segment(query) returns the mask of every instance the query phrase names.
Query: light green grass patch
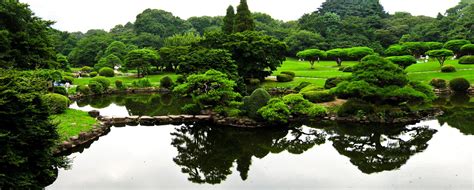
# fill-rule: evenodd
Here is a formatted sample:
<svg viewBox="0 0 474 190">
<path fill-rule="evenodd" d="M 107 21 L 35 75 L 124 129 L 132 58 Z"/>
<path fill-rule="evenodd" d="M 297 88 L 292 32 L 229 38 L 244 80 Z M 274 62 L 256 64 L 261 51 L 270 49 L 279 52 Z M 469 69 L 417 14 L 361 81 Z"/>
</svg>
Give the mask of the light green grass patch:
<svg viewBox="0 0 474 190">
<path fill-rule="evenodd" d="M 58 123 L 57 130 L 60 137 L 59 142 L 61 142 L 69 139 L 70 137 L 78 135 L 82 132 L 86 132 L 90 131 L 93 127 L 93 126 L 99 122 L 94 118 L 89 116 L 87 112 L 82 111 L 68 108 L 65 113 L 61 114 L 50 116 L 54 123 Z"/>
</svg>

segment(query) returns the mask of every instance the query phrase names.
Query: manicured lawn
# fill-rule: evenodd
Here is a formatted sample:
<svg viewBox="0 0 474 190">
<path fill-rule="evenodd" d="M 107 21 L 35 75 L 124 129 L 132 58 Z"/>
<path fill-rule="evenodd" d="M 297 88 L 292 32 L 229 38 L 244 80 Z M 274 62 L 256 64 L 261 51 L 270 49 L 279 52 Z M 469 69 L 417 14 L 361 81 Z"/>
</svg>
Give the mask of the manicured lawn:
<svg viewBox="0 0 474 190">
<path fill-rule="evenodd" d="M 153 85 L 155 86 L 159 86 L 160 80 L 162 78 L 166 76 L 167 76 L 171 77 L 174 81 L 176 80 L 178 75 L 177 75 L 173 73 L 163 73 L 165 74 L 153 75 L 149 75 L 145 77 L 142 78 L 144 78 L 148 78 Z M 141 78 L 137 78 L 136 76 L 115 76 L 117 77 L 112 77 L 108 78 L 111 82 L 111 86 L 114 86 L 116 80 L 121 80 L 125 85 L 129 85 L 133 83 L 132 82 L 136 80 L 143 79 Z M 86 78 L 77 78 L 74 80 L 74 84 L 77 85 L 87 85 L 92 78 L 88 77 L 84 77 Z"/>
<path fill-rule="evenodd" d="M 59 142 L 66 140 L 73 136 L 75 136 L 82 132 L 90 131 L 93 127 L 93 125 L 99 123 L 96 119 L 89 116 L 87 112 L 82 111 L 73 109 L 67 109 L 65 113 L 60 114 L 51 116 L 53 122 L 58 123 L 57 130 L 60 137 Z"/>
</svg>

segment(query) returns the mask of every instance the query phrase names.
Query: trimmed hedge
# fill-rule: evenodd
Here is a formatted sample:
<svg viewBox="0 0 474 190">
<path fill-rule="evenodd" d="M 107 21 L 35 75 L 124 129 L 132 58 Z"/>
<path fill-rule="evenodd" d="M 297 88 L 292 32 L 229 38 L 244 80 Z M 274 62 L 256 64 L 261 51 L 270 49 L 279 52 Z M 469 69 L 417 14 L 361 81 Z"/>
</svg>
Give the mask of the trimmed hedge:
<svg viewBox="0 0 474 190">
<path fill-rule="evenodd" d="M 114 77 L 115 75 L 114 70 L 112 68 L 106 67 L 104 67 L 99 70 L 99 74 L 100 76 L 109 77 Z"/>
<path fill-rule="evenodd" d="M 302 82 L 296 87 L 293 89 L 299 92 L 300 91 L 304 88 L 312 84 L 309 82 L 303 81 L 305 82 Z"/>
<path fill-rule="evenodd" d="M 446 73 L 456 72 L 456 68 L 454 66 L 450 65 L 446 65 L 441 67 L 441 72 Z"/>
<path fill-rule="evenodd" d="M 93 70 L 94 69 L 88 66 L 85 66 L 81 68 L 81 72 L 88 73 L 92 72 Z"/>
<path fill-rule="evenodd" d="M 59 94 L 53 93 L 49 93 L 42 96 L 42 100 L 46 106 L 47 106 L 50 113 L 53 114 L 57 114 L 64 113 L 68 107 L 69 105 L 69 100 L 66 96 Z"/>
<path fill-rule="evenodd" d="M 330 102 L 335 100 L 335 98 L 334 94 L 330 93 L 329 90 L 324 90 L 326 91 L 314 91 L 304 92 L 303 94 L 304 98 L 314 103 Z"/>
<path fill-rule="evenodd" d="M 69 82 L 67 83 L 73 84 L 74 80 L 74 77 L 68 76 L 63 76 L 63 81 L 65 82 Z"/>
<path fill-rule="evenodd" d="M 255 78 L 251 78 L 250 80 L 249 78 L 249 84 L 252 85 L 259 85 L 260 84 L 260 80 Z"/>
<path fill-rule="evenodd" d="M 335 87 L 340 83 L 344 81 L 345 81 L 345 79 L 341 77 L 330 77 L 332 78 L 328 78 L 325 82 L 324 88 L 326 89 L 330 89 Z"/>
<path fill-rule="evenodd" d="M 78 87 L 77 85 L 76 92 L 80 93 L 84 95 L 89 95 L 91 92 L 91 90 L 89 86 L 81 85 L 79 85 Z"/>
<path fill-rule="evenodd" d="M 278 75 L 277 76 L 277 81 L 280 82 L 288 82 L 293 81 L 293 77 L 291 75 L 285 74 L 280 74 Z"/>
<path fill-rule="evenodd" d="M 174 84 L 173 80 L 168 76 L 166 76 L 160 79 L 160 87 L 163 88 L 170 89 Z"/>
<path fill-rule="evenodd" d="M 95 77 L 89 81 L 89 87 L 92 92 L 97 94 L 101 94 L 105 92 L 106 92 L 110 85 L 110 81 L 107 78 L 100 76 L 96 77 Z"/>
<path fill-rule="evenodd" d="M 283 71 L 279 74 L 285 74 L 289 75 L 294 78 L 296 75 L 294 72 L 290 71 Z"/>
<path fill-rule="evenodd" d="M 436 88 L 441 89 L 445 88 L 447 87 L 447 83 L 446 80 L 442 79 L 435 78 L 430 81 L 430 85 Z"/>
<path fill-rule="evenodd" d="M 470 84 L 469 81 L 464 78 L 454 78 L 456 79 L 452 79 L 449 83 L 449 88 L 454 91 L 457 92 L 468 92 L 466 91 L 470 88 Z"/>
<path fill-rule="evenodd" d="M 466 56 L 464 56 L 459 59 L 459 64 L 474 64 L 474 56 L 470 55 Z"/>
<path fill-rule="evenodd" d="M 245 96 L 243 99 L 242 111 L 244 111 L 250 118 L 255 119 L 259 119 L 259 114 L 258 116 L 257 112 L 260 108 L 264 107 L 271 98 L 270 94 L 264 89 L 263 88 L 259 88 L 255 90 L 254 90 L 250 96 Z"/>
<path fill-rule="evenodd" d="M 89 75 L 91 77 L 95 77 L 99 74 L 98 73 L 94 71 L 95 72 L 90 72 Z"/>
</svg>

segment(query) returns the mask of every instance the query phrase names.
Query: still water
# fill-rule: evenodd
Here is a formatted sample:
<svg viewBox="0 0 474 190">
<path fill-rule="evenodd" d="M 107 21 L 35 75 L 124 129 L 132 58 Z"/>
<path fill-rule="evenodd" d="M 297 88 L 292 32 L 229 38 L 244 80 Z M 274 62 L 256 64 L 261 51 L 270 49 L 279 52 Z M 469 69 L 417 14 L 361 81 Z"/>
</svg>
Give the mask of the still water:
<svg viewBox="0 0 474 190">
<path fill-rule="evenodd" d="M 61 169 L 55 182 L 45 189 L 348 189 L 473 189 L 474 179 L 474 113 L 471 100 L 456 105 L 447 98 L 443 105 L 451 107 L 453 111 L 438 119 L 423 121 L 417 124 L 405 126 L 357 126 L 349 124 L 328 123 L 310 124 L 294 124 L 288 129 L 241 129 L 209 126 L 205 124 L 189 125 L 169 125 L 149 127 L 139 126 L 113 127 L 110 133 L 95 142 L 81 153 L 74 153 L 68 156 L 71 162 L 69 170 Z M 149 96 L 134 97 L 133 104 L 116 97 L 107 97 L 110 101 L 100 107 L 96 104 L 76 102 L 72 107 L 81 110 L 98 109 L 105 115 L 140 115 L 139 107 L 153 113 L 167 112 L 174 113 L 178 110 L 165 111 L 160 96 L 150 100 Z M 160 106 L 161 111 L 156 111 L 144 105 Z M 173 105 L 181 104 L 172 98 Z M 140 106 L 136 107 L 136 102 L 141 102 Z"/>
</svg>

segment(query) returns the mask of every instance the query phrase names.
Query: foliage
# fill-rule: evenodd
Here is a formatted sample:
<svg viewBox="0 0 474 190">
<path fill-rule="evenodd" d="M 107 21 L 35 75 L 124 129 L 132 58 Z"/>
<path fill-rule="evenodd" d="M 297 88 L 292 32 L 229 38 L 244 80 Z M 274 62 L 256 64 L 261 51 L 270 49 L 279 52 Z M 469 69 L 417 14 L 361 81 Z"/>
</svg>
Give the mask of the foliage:
<svg viewBox="0 0 474 190">
<path fill-rule="evenodd" d="M 83 66 L 80 71 L 84 73 L 89 73 L 93 71 L 93 69 L 91 67 L 87 66 Z"/>
<path fill-rule="evenodd" d="M 425 53 L 428 55 L 437 59 L 441 66 L 443 66 L 444 63 L 447 58 L 454 55 L 453 51 L 446 49 L 443 49 L 439 50 L 431 50 Z"/>
<path fill-rule="evenodd" d="M 335 96 L 328 90 L 324 90 L 326 91 L 314 91 L 304 92 L 303 94 L 304 98 L 314 103 L 330 102 L 335 100 Z"/>
<path fill-rule="evenodd" d="M 419 58 L 421 55 L 425 54 L 426 51 L 430 49 L 429 48 L 426 43 L 422 42 L 405 42 L 402 44 L 409 52 L 410 50 L 411 56 L 412 54 L 415 58 Z"/>
<path fill-rule="evenodd" d="M 61 94 L 62 95 L 67 96 L 68 92 L 67 94 L 67 89 L 65 87 L 61 86 L 54 86 L 53 88 L 53 92 L 57 94 Z"/>
<path fill-rule="evenodd" d="M 390 86 L 390 85 L 403 86 L 407 84 L 408 80 L 405 72 L 401 68 L 394 64 L 388 61 L 383 58 L 373 55 L 375 56 L 369 56 L 363 59 L 362 62 L 354 66 L 354 70 L 352 74 L 353 80 L 357 81 L 362 80 L 375 85 L 379 87 Z"/>
<path fill-rule="evenodd" d="M 450 40 L 444 44 L 444 48 L 452 51 L 454 54 L 459 55 L 461 53 L 461 49 L 464 45 L 472 43 L 468 40 Z"/>
<path fill-rule="evenodd" d="M 180 57 L 188 54 L 190 50 L 190 46 L 179 46 L 175 47 L 164 47 L 162 48 L 158 51 L 160 59 L 159 60 L 159 64 L 162 68 L 162 70 L 171 71 L 175 71 L 175 70 L 181 62 L 181 61 Z"/>
<path fill-rule="evenodd" d="M 82 85 L 78 85 L 76 90 L 77 92 L 82 94 L 85 95 L 89 95 L 91 92 L 91 90 L 89 86 Z"/>
<path fill-rule="evenodd" d="M 348 101 L 341 106 L 338 110 L 337 115 L 341 117 L 345 117 L 352 116 L 360 114 L 365 114 L 363 115 L 374 113 L 375 109 L 374 105 L 362 100 L 358 99 L 349 99 Z"/>
<path fill-rule="evenodd" d="M 470 82 L 464 78 L 456 78 L 449 81 L 449 88 L 454 91 L 457 92 L 467 92 L 467 91 L 470 87 Z"/>
<path fill-rule="evenodd" d="M 459 64 L 474 64 L 474 56 L 470 55 L 466 56 L 464 56 L 459 59 Z"/>
<path fill-rule="evenodd" d="M 433 91 L 433 89 L 430 85 L 419 82 L 417 82 L 411 81 L 409 84 L 410 87 L 419 92 L 421 92 L 426 95 L 429 101 L 431 101 L 435 100 L 437 96 L 435 94 Z"/>
<path fill-rule="evenodd" d="M 170 89 L 174 84 L 173 80 L 168 76 L 166 76 L 160 79 L 160 87 Z"/>
<path fill-rule="evenodd" d="M 443 89 L 447 87 L 447 84 L 446 80 L 437 78 L 435 78 L 430 81 L 430 85 L 438 89 Z"/>
<path fill-rule="evenodd" d="M 387 57 L 386 59 L 398 65 L 402 68 L 405 69 L 411 65 L 416 63 L 417 62 L 415 58 L 416 57 L 414 57 L 410 55 L 406 55 L 402 56 L 397 56 Z"/>
<path fill-rule="evenodd" d="M 334 13 L 342 17 L 350 17 L 352 16 L 365 17 L 373 16 L 378 17 L 386 17 L 387 15 L 382 6 L 378 0 L 354 0 L 350 1 L 340 0 L 326 0 L 321 6 L 318 10 L 318 13 L 322 14 L 327 13 Z"/>
<path fill-rule="evenodd" d="M 456 68 L 454 66 L 450 65 L 445 65 L 441 67 L 441 72 L 446 73 L 456 72 Z"/>
<path fill-rule="evenodd" d="M 320 117 L 325 115 L 326 113 L 326 109 L 319 105 L 313 104 L 304 98 L 303 95 L 299 94 L 289 94 L 291 95 L 287 95 L 282 98 L 283 102 L 289 107 L 290 111 L 293 116 L 312 117 Z"/>
<path fill-rule="evenodd" d="M 132 82 L 132 86 L 134 87 L 141 88 L 152 87 L 152 85 L 149 79 L 147 78 L 143 78 Z"/>
<path fill-rule="evenodd" d="M 66 56 L 63 55 L 59 53 L 57 54 L 56 55 L 56 62 L 60 65 L 55 69 L 61 69 L 65 71 L 69 71 L 71 70 L 69 62 Z"/>
<path fill-rule="evenodd" d="M 294 90 L 299 92 L 301 90 L 309 85 L 311 85 L 311 83 L 309 82 L 303 81 L 305 82 L 301 82 L 299 85 L 294 88 Z"/>
<path fill-rule="evenodd" d="M 291 56 L 295 55 L 300 51 L 302 51 L 306 49 L 325 49 L 327 48 L 327 44 L 324 39 L 320 34 L 305 30 L 297 30 L 299 31 L 291 32 L 290 35 L 285 38 L 284 41 L 288 46 L 288 55 L 292 55 Z"/>
<path fill-rule="evenodd" d="M 76 78 L 69 76 L 63 76 L 63 77 L 62 81 L 67 82 L 71 84 L 75 83 L 74 82 L 74 79 Z"/>
<path fill-rule="evenodd" d="M 130 69 L 135 68 L 137 69 L 137 73 L 138 77 L 146 75 L 149 71 L 151 66 L 156 64 L 159 58 L 157 54 L 154 50 L 146 49 L 136 49 L 138 50 L 133 50 L 128 53 L 125 60 L 125 67 Z"/>
<path fill-rule="evenodd" d="M 254 119 L 258 119 L 260 118 L 257 112 L 259 109 L 267 105 L 267 103 L 271 98 L 270 94 L 264 89 L 263 88 L 259 88 L 255 90 L 254 90 L 250 96 L 247 96 L 243 98 L 243 104 L 241 108 L 242 111 L 251 118 Z"/>
<path fill-rule="evenodd" d="M 328 78 L 325 82 L 324 87 L 326 89 L 330 89 L 335 87 L 340 83 L 346 80 L 345 78 L 341 77 L 330 77 L 332 78 Z"/>
<path fill-rule="evenodd" d="M 172 36 L 168 37 L 164 39 L 164 45 L 165 47 L 178 46 L 189 46 L 198 42 L 201 40 L 201 36 L 198 34 L 193 33 L 195 32 L 186 32 L 188 33 L 180 34 L 175 34 Z"/>
<path fill-rule="evenodd" d="M 119 80 L 116 80 L 115 83 L 115 87 L 118 89 L 124 89 L 123 81 Z"/>
<path fill-rule="evenodd" d="M 72 65 L 77 67 L 80 66 L 92 66 L 100 60 L 101 56 L 100 54 L 107 48 L 112 41 L 111 37 L 105 31 L 99 30 L 91 30 L 86 33 L 84 37 L 79 40 L 68 56 L 68 60 Z"/>
<path fill-rule="evenodd" d="M 172 13 L 161 10 L 153 9 L 146 9 L 141 13 L 137 15 L 136 20 L 133 26 L 135 31 L 140 34 L 141 33 L 147 33 L 160 36 L 164 38 L 176 34 L 182 33 L 189 30 L 191 28 L 191 24 L 183 20 L 178 17 L 172 15 Z"/>
<path fill-rule="evenodd" d="M 69 104 L 69 99 L 65 96 L 60 94 L 54 93 L 49 93 L 42 96 L 42 100 L 46 106 L 47 106 L 50 113 L 53 114 L 57 114 L 64 113 L 67 108 L 68 108 Z"/>
<path fill-rule="evenodd" d="M 114 77 L 115 75 L 114 70 L 112 68 L 106 67 L 104 67 L 99 70 L 99 74 L 100 76 L 109 77 Z"/>
<path fill-rule="evenodd" d="M 257 111 L 258 114 L 262 116 L 262 118 L 269 122 L 277 124 L 284 124 L 288 122 L 289 117 L 291 113 L 288 107 L 283 101 L 282 99 L 278 98 L 273 98 L 268 101 L 267 105 L 261 108 Z"/>
<path fill-rule="evenodd" d="M 346 51 L 348 51 L 348 56 L 353 59 L 355 60 L 359 60 L 359 61 L 366 56 L 370 55 L 375 53 L 374 50 L 368 47 L 352 47 L 354 48 L 350 48 Z"/>
<path fill-rule="evenodd" d="M 96 94 L 101 94 L 105 93 L 108 89 L 110 85 L 110 81 L 106 78 L 101 76 L 97 76 L 90 80 L 88 85 L 91 91 Z"/>
<path fill-rule="evenodd" d="M 296 56 L 298 57 L 309 61 L 311 66 L 311 69 L 314 69 L 314 62 L 317 61 L 319 62 L 320 59 L 326 57 L 326 52 L 318 49 L 309 49 L 302 51 L 298 52 Z"/>
<path fill-rule="evenodd" d="M 91 72 L 89 74 L 90 77 L 94 77 L 98 76 L 98 73 L 95 71 Z"/>
<path fill-rule="evenodd" d="M 213 69 L 224 73 L 233 78 L 237 77 L 237 66 L 232 58 L 232 54 L 230 54 L 227 50 L 219 49 L 214 49 L 201 48 L 193 50 L 187 54 L 179 57 L 180 62 L 178 66 L 177 73 L 180 74 L 188 75 L 196 73 L 202 73 L 208 70 Z"/>
<path fill-rule="evenodd" d="M 276 76 L 278 82 L 288 82 L 293 81 L 294 77 L 290 76 L 292 75 L 284 74 L 280 74 Z"/>
<path fill-rule="evenodd" d="M 474 44 L 465 44 L 467 45 L 463 45 L 460 50 L 462 54 L 467 55 L 474 55 Z"/>
<path fill-rule="evenodd" d="M 109 44 L 107 48 L 105 50 L 103 57 L 107 57 L 113 55 L 118 58 L 119 61 L 120 59 L 120 64 L 113 64 L 116 65 L 120 65 L 121 63 L 125 58 L 125 57 L 129 50 L 131 50 L 126 44 L 120 41 L 113 41 L 113 42 Z"/>
<path fill-rule="evenodd" d="M 94 65 L 94 69 L 97 71 L 98 71 L 102 68 L 106 67 L 111 68 L 115 68 L 113 67 L 122 65 L 122 62 L 120 58 L 114 54 L 111 54 L 107 56 L 100 59 L 98 63 Z"/>
<path fill-rule="evenodd" d="M 231 6 L 230 6 L 227 8 L 226 15 L 223 20 L 223 22 L 222 31 L 226 34 L 232 34 L 234 32 L 235 24 L 235 15 L 234 8 Z"/>
<path fill-rule="evenodd" d="M 334 59 L 335 59 L 338 66 L 341 66 L 343 60 L 349 57 L 348 52 L 349 52 L 348 49 L 344 49 L 338 48 L 337 49 L 333 49 L 326 52 L 327 54 L 327 58 Z"/>
<path fill-rule="evenodd" d="M 289 71 L 283 71 L 279 73 L 281 74 L 285 74 L 290 76 L 294 78 L 296 76 L 295 72 Z"/>
<path fill-rule="evenodd" d="M 255 29 L 255 23 L 253 19 L 252 15 L 247 4 L 247 1 L 245 0 L 240 0 L 240 4 L 237 7 L 237 12 L 235 16 L 235 24 L 234 31 L 237 32 L 251 31 Z"/>
</svg>

